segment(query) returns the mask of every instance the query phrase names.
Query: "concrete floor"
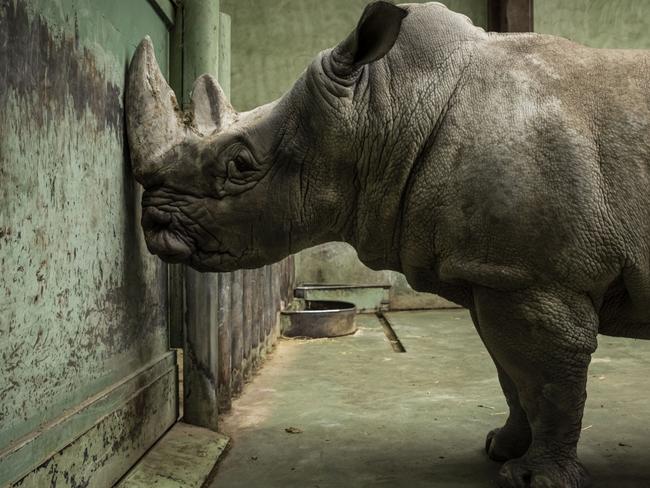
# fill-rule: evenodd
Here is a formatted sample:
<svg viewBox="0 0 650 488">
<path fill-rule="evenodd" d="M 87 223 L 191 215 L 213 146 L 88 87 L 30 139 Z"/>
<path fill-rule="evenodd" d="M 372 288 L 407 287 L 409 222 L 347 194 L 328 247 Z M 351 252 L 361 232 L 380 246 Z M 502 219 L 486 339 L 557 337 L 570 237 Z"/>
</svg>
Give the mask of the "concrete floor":
<svg viewBox="0 0 650 488">
<path fill-rule="evenodd" d="M 236 488 L 491 487 L 499 465 L 488 460 L 482 449 L 486 432 L 504 422 L 506 407 L 497 382 L 495 370 L 464 310 L 389 313 L 389 318 L 407 353 L 393 352 L 375 315 L 358 316 L 359 332 L 351 337 L 312 341 L 282 340 L 269 360 L 222 421 L 222 430 L 232 437 L 232 447 L 220 466 L 212 488 Z M 650 486 L 650 342 L 600 337 L 600 347 L 591 367 L 588 404 L 580 450 L 581 457 L 594 477 L 596 488 L 637 488 Z"/>
</svg>

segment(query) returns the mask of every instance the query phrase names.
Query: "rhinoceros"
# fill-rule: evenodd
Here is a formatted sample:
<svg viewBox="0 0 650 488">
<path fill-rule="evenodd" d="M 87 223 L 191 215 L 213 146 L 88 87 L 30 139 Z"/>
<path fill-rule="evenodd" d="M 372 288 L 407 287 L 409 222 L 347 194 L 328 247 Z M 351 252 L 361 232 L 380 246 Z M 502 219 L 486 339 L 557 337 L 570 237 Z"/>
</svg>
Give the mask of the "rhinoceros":
<svg viewBox="0 0 650 488">
<path fill-rule="evenodd" d="M 380 1 L 367 6 L 353 32 L 337 46 L 319 53 L 283 98 L 248 112 L 234 111 L 215 79 L 205 74 L 195 82 L 190 109 L 183 113 L 158 67 L 148 38 L 138 46 L 131 65 L 126 98 L 128 137 L 135 177 L 144 187 L 142 225 L 149 250 L 167 262 L 184 263 L 200 271 L 222 272 L 270 264 L 304 248 L 330 241 L 348 241 L 368 267 L 403 272 L 414 289 L 436 293 L 467 308 L 494 362 L 510 410 L 506 424 L 488 434 L 485 448 L 491 458 L 504 463 L 498 475 L 500 487 L 583 487 L 590 478 L 577 456 L 590 359 L 597 346 L 597 334 L 650 339 L 650 51 L 598 50 L 546 35 L 489 33 L 437 3 L 396 5 Z"/>
</svg>

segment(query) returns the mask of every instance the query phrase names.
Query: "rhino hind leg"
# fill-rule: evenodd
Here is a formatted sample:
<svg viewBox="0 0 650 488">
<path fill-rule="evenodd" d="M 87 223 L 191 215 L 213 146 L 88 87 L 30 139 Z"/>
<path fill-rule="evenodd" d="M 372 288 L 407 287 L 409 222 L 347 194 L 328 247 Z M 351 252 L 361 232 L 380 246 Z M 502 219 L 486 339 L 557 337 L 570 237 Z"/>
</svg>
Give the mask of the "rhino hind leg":
<svg viewBox="0 0 650 488">
<path fill-rule="evenodd" d="M 531 429 L 525 411 L 520 403 L 516 386 L 512 380 L 503 369 L 497 363 L 498 376 L 509 407 L 509 415 L 504 425 L 489 432 L 486 439 L 485 449 L 490 459 L 498 462 L 502 462 L 521 457 L 526 453 L 531 443 L 532 437 Z"/>
<path fill-rule="evenodd" d="M 595 351 L 598 319 L 590 298 L 567 290 L 532 290 L 504 292 L 478 287 L 474 289 L 475 311 L 480 327 L 480 334 L 491 355 L 505 374 L 504 378 L 512 382 L 521 406 L 531 427 L 532 439 L 528 449 L 520 457 L 508 460 L 500 469 L 498 483 L 502 488 L 581 488 L 589 485 L 589 475 L 577 458 L 577 445 L 580 435 L 583 411 L 586 398 L 587 372 L 591 354 Z M 493 435 L 492 442 L 500 442 L 501 430 Z"/>
<path fill-rule="evenodd" d="M 636 302 L 646 304 L 650 301 L 650 295 L 646 297 L 639 291 L 634 295 L 629 292 L 629 288 L 623 280 L 619 279 L 612 285 L 605 295 L 599 314 L 600 324 L 599 332 L 604 335 L 629 338 L 650 340 L 650 311 L 645 307 L 635 306 L 632 296 L 639 297 Z"/>
<path fill-rule="evenodd" d="M 523 456 L 529 448 L 532 438 L 530 426 L 525 412 L 521 404 L 518 391 L 515 383 L 492 355 L 498 374 L 500 384 L 509 408 L 509 415 L 504 425 L 489 432 L 486 439 L 485 448 L 486 452 L 491 459 L 498 462 L 502 462 Z M 473 321 L 478 333 L 482 337 L 481 330 L 477 315 L 474 310 L 470 309 Z"/>
</svg>

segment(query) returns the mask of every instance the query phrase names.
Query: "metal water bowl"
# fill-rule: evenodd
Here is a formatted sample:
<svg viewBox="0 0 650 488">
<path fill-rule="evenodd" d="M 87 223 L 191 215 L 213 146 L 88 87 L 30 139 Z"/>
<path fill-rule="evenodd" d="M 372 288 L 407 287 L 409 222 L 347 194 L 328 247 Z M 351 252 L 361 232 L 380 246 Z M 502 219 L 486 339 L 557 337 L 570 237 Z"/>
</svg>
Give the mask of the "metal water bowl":
<svg viewBox="0 0 650 488">
<path fill-rule="evenodd" d="M 287 337 L 297 337 L 320 338 L 345 336 L 356 332 L 355 316 L 357 311 L 355 304 L 348 302 L 324 300 L 309 300 L 295 299 L 289 308 L 281 312 L 282 328 L 282 334 Z"/>
<path fill-rule="evenodd" d="M 328 300 L 350 302 L 355 304 L 359 313 L 384 311 L 389 309 L 390 303 L 390 295 L 391 285 L 383 284 L 318 284 L 304 283 L 297 286 L 294 291 L 294 297 L 309 300 Z"/>
</svg>

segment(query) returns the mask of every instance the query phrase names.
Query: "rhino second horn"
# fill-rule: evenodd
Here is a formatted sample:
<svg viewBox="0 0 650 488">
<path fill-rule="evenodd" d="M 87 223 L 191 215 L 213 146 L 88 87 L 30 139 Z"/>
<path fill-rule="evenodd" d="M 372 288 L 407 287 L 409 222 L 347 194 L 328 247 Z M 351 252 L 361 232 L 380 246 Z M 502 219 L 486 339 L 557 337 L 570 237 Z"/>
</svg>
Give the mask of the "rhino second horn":
<svg viewBox="0 0 650 488">
<path fill-rule="evenodd" d="M 208 74 L 204 74 L 197 79 L 194 84 L 192 90 L 191 106 L 193 123 L 194 128 L 202 135 L 208 135 L 222 130 L 234 121 L 236 113 L 230 104 L 217 80 Z"/>
<path fill-rule="evenodd" d="M 133 172 L 136 179 L 145 186 L 158 171 L 164 154 L 183 141 L 186 131 L 180 109 L 173 91 L 167 83 L 159 68 L 151 40 L 147 35 L 138 45 L 129 68 L 128 80 L 125 104 L 127 129 Z"/>
</svg>

